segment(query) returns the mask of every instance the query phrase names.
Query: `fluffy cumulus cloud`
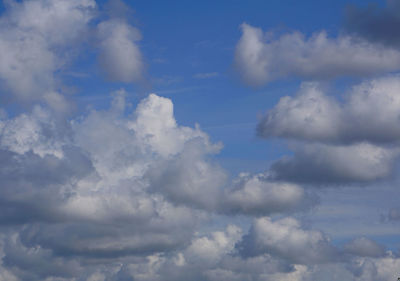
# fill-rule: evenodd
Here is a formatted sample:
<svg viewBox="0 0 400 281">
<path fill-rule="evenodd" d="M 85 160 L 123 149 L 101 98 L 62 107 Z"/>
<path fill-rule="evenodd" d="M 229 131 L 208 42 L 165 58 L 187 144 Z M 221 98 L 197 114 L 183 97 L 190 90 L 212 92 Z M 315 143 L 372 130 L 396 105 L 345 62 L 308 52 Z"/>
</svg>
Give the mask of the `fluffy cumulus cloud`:
<svg viewBox="0 0 400 281">
<path fill-rule="evenodd" d="M 306 79 L 325 79 L 348 75 L 361 76 L 377 74 L 400 69 L 400 51 L 348 36 L 343 36 L 336 38 L 329 38 L 326 32 L 315 33 L 309 38 L 299 32 L 284 34 L 277 38 L 273 37 L 270 33 L 265 33 L 260 29 L 244 23 L 241 25 L 242 36 L 236 46 L 235 63 L 238 70 L 244 81 L 252 85 L 257 86 L 279 79 L 290 77 L 296 77 Z"/>
<path fill-rule="evenodd" d="M 400 107 L 398 95 L 400 88 L 400 78 L 396 75 L 377 79 L 369 80 L 353 87 L 345 97 L 341 100 L 326 94 L 317 83 L 304 83 L 296 96 L 292 97 L 288 96 L 281 98 L 277 105 L 268 111 L 260 121 L 257 130 L 258 135 L 264 138 L 282 138 L 294 141 L 291 146 L 295 155 L 285 157 L 273 163 L 271 169 L 275 178 L 298 182 L 328 183 L 365 182 L 388 178 L 392 175 L 399 151 L 400 128 L 398 122 Z"/>
<path fill-rule="evenodd" d="M 62 90 L 63 86 L 57 74 L 68 69 L 82 44 L 93 38 L 90 34 L 94 28 L 98 30 L 98 34 L 100 49 L 99 60 L 109 78 L 113 80 L 128 82 L 136 81 L 142 76 L 143 68 L 141 53 L 135 42 L 140 39 L 140 32 L 125 21 L 113 19 L 101 21 L 96 28 L 94 21 L 99 13 L 95 0 L 75 0 L 71 1 L 63 0 L 50 1 L 46 0 L 30 0 L 28 1 L 7 1 L 5 5 L 5 11 L 0 19 L 0 78 L 2 85 L 3 96 L 26 103 L 37 102 L 45 102 L 58 112 L 65 112 L 69 110 L 71 105 Z"/>
<path fill-rule="evenodd" d="M 121 90 L 114 93 L 110 109 L 103 111 L 92 110 L 86 115 L 67 121 L 54 117 L 51 110 L 36 105 L 30 113 L 24 113 L 11 118 L 4 117 L 0 123 L 0 151 L 2 162 L 0 173 L 1 190 L 0 222 L 7 234 L 2 239 L 3 274 L 13 274 L 17 280 L 43 280 L 48 277 L 63 278 L 104 276 L 106 281 L 119 275 L 136 276 L 139 264 L 152 257 L 162 260 L 162 270 L 167 272 L 169 267 L 163 255 L 170 256 L 176 267 L 183 266 L 180 279 L 193 272 L 203 277 L 202 269 L 210 270 L 226 259 L 239 259 L 232 256 L 236 243 L 242 236 L 242 229 L 230 225 L 225 232 L 218 231 L 212 234 L 195 238 L 195 231 L 210 213 L 224 214 L 263 215 L 309 208 L 315 201 L 301 187 L 294 184 L 270 181 L 262 176 L 241 175 L 234 183 L 230 184 L 223 169 L 211 160 L 209 156 L 220 151 L 221 145 L 210 142 L 208 136 L 197 127 L 193 128 L 179 126 L 173 115 L 173 105 L 171 100 L 152 94 L 141 101 L 131 114 L 125 112 L 125 91 Z M 214 277 L 217 271 L 209 271 L 209 275 Z M 103 274 L 98 270 L 105 267 Z M 49 258 L 53 263 L 45 263 Z M 121 263 L 127 266 L 118 267 Z"/>
<path fill-rule="evenodd" d="M 268 253 L 285 259 L 295 264 L 312 264 L 328 262 L 337 259 L 338 254 L 336 249 L 332 246 L 328 237 L 320 231 L 303 229 L 299 221 L 290 217 L 274 221 L 268 217 L 264 217 L 255 220 L 248 235 L 245 237 L 239 246 L 243 255 L 256 256 L 264 253 Z"/>
<path fill-rule="evenodd" d="M 43 249 L 43 254 L 54 257 L 70 256 L 94 258 L 108 258 L 168 251 L 189 240 L 194 227 L 201 218 L 201 214 L 183 206 L 177 206 L 166 200 L 158 190 L 163 188 L 150 186 L 147 171 L 158 168 L 163 169 L 159 164 L 172 165 L 176 157 L 188 161 L 187 176 L 175 181 L 179 185 L 183 181 L 194 182 L 193 178 L 204 176 L 190 161 L 200 162 L 203 168 L 209 170 L 207 176 L 220 183 L 224 173 L 216 168 L 210 169 L 204 155 L 215 149 L 201 130 L 177 126 L 174 119 L 170 100 L 153 95 L 142 101 L 130 119 L 123 118 L 124 92 L 117 93 L 111 109 L 104 112 L 92 111 L 84 118 L 70 123 L 62 122 L 58 124 L 44 108 L 35 108 L 31 114 L 24 114 L 1 122 L 1 207 L 1 224 L 14 226 L 16 247 L 22 251 L 37 248 Z M 16 260 L 8 262 L 17 268 L 17 275 L 22 276 L 30 272 Z M 5 248 L 4 262 L 12 258 L 7 254 L 15 248 Z M 18 228 L 19 224 L 27 224 L 23 229 Z M 169 142 L 159 142 L 167 138 Z"/>
<path fill-rule="evenodd" d="M 127 103 L 125 90 L 115 91 L 109 108 L 103 110 L 89 109 L 81 114 L 65 115 L 71 104 L 65 96 L 61 72 L 68 68 L 82 47 L 93 47 L 99 64 L 108 80 L 127 83 L 142 81 L 144 61 L 139 48 L 140 32 L 130 24 L 126 15 L 128 9 L 121 1 L 111 1 L 107 14 L 92 0 L 27 0 L 6 2 L 4 12 L 0 19 L 0 81 L 2 96 L 27 106 L 26 111 L 0 110 L 0 281 L 119 281 L 124 280 L 147 281 L 243 281 L 292 280 L 297 281 L 330 280 L 332 275 L 337 280 L 391 280 L 400 266 L 399 257 L 367 237 L 353 238 L 342 247 L 336 246 L 323 231 L 307 227 L 298 217 L 318 203 L 317 191 L 305 189 L 301 183 L 366 182 L 386 178 L 390 175 L 399 152 L 398 139 L 400 132 L 397 122 L 400 102 L 397 97 L 400 87 L 397 76 L 369 81 L 355 87 L 343 101 L 327 96 L 316 84 L 304 84 L 297 97 L 284 97 L 260 122 L 258 133 L 265 138 L 278 137 L 293 140 L 293 156 L 275 161 L 268 171 L 257 174 L 241 173 L 231 178 L 214 157 L 222 148 L 222 144 L 213 142 L 198 125 L 192 127 L 180 126 L 174 116 L 174 105 L 170 99 L 153 94 L 146 96 L 132 109 Z M 323 32 L 306 39 L 296 32 L 271 41 L 258 29 L 243 24 L 243 36 L 237 47 L 236 59 L 245 79 L 252 84 L 259 84 L 291 75 L 322 78 L 348 74 L 367 74 L 396 69 L 400 59 L 397 51 L 345 37 L 330 40 Z M 391 209 L 386 220 L 398 220 L 398 209 Z"/>
<path fill-rule="evenodd" d="M 81 40 L 88 28 L 88 24 L 94 16 L 93 12 L 97 8 L 94 0 L 82 0 L 66 1 L 62 0 L 52 1 L 26 1 L 22 2 L 10 1 L 6 2 L 6 10 L 0 19 L 0 77 L 2 81 L 3 91 L 9 91 L 19 100 L 27 102 L 34 100 L 43 99 L 49 104 L 59 110 L 66 110 L 67 105 L 62 95 L 57 92 L 57 83 L 54 72 L 62 68 L 68 60 L 77 41 Z"/>
<path fill-rule="evenodd" d="M 153 94 L 142 100 L 131 114 L 125 112 L 125 91 L 115 91 L 110 109 L 102 111 L 92 110 L 86 115 L 67 121 L 54 118 L 50 110 L 37 106 L 30 112 L 1 120 L 0 147 L 2 163 L 0 171 L 1 192 L 0 217 L 0 280 L 250 280 L 313 280 L 331 271 L 338 276 L 349 276 L 355 280 L 365 277 L 371 271 L 379 278 L 385 278 L 391 274 L 399 260 L 370 239 L 360 238 L 350 242 L 340 249 L 332 245 L 328 236 L 321 231 L 305 228 L 301 222 L 291 217 L 275 219 L 263 215 L 301 210 L 315 203 L 314 198 L 297 184 L 271 180 L 268 174 L 242 174 L 230 184 L 223 169 L 210 159 L 210 155 L 219 151 L 220 145 L 211 142 L 206 134 L 199 129 L 179 126 L 173 115 L 173 105 L 170 100 Z M 227 218 L 231 215 L 259 216 L 254 221 L 249 232 L 233 224 L 210 231 L 203 224 L 211 214 Z"/>
<path fill-rule="evenodd" d="M 271 180 L 267 174 L 250 175 L 242 174 L 230 184 L 224 170 L 211 160 L 210 156 L 218 152 L 221 146 L 210 141 L 207 135 L 198 128 L 180 127 L 174 118 L 171 100 L 152 94 L 140 102 L 132 113 L 126 113 L 125 90 L 114 92 L 110 109 L 102 111 L 92 110 L 87 114 L 69 121 L 53 118 L 51 111 L 38 105 L 30 112 L 1 120 L 0 147 L 2 163 L 0 171 L 1 192 L 0 217 L 1 230 L 0 245 L 0 280 L 236 280 L 283 280 L 288 278 L 303 280 L 327 270 L 317 267 L 340 260 L 341 250 L 331 245 L 329 237 L 320 231 L 307 229 L 295 218 L 272 219 L 263 215 L 301 210 L 313 206 L 315 198 L 297 184 Z M 373 241 L 361 238 L 345 246 L 343 256 L 351 260 L 352 271 L 338 265 L 339 271 L 350 276 L 355 276 L 367 270 L 363 263 L 378 263 L 389 256 Z M 233 224 L 208 232 L 203 223 L 211 215 L 227 217 L 234 215 L 257 216 L 249 232 Z"/>
<path fill-rule="evenodd" d="M 356 182 L 369 182 L 387 178 L 392 175 L 396 158 L 399 154 L 399 149 L 388 149 L 366 143 L 362 143 L 348 146 L 336 146 L 321 144 L 302 144 L 293 146 L 294 156 L 285 156 L 271 164 L 272 178 L 297 182 L 303 182 L 318 184 L 342 184 Z"/>
<path fill-rule="evenodd" d="M 400 99 L 398 94 L 400 90 L 400 77 L 396 75 L 367 81 L 353 87 L 342 102 L 326 93 L 315 83 L 303 83 L 296 97 L 284 96 L 275 107 L 268 111 L 258 125 L 258 135 L 266 138 L 279 137 L 307 141 L 344 144 L 366 142 L 378 144 L 393 143 L 398 143 L 400 138 L 400 127 L 398 122 L 400 107 Z"/>
<path fill-rule="evenodd" d="M 262 216 L 282 212 L 290 212 L 303 210 L 312 207 L 317 201 L 316 196 L 306 192 L 303 188 L 296 184 L 271 180 L 269 174 L 250 175 L 243 172 L 233 183 L 233 187 L 224 190 L 224 198 L 220 200 L 221 204 L 222 212 L 229 214 L 248 214 L 256 216 Z"/>
</svg>

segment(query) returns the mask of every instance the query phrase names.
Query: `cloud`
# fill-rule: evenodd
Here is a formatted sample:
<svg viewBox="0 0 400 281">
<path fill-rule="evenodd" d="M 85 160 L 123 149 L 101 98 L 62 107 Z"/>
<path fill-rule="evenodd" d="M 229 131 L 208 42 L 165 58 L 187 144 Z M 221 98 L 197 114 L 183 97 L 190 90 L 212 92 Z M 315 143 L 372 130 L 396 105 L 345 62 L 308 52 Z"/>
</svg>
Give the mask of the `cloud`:
<svg viewBox="0 0 400 281">
<path fill-rule="evenodd" d="M 219 76 L 219 73 L 217 72 L 210 72 L 206 73 L 198 73 L 193 76 L 195 78 L 200 79 L 204 79 L 213 78 Z"/>
<path fill-rule="evenodd" d="M 319 181 L 309 176 L 312 169 L 332 181 L 368 181 L 386 177 L 390 173 L 397 154 L 397 83 L 395 78 L 374 80 L 355 88 L 350 98 L 343 103 L 327 96 L 317 87 L 304 87 L 304 98 L 288 98 L 287 105 L 278 109 L 289 114 L 277 114 L 282 124 L 273 118 L 267 122 L 272 135 L 263 133 L 263 137 L 282 137 L 310 143 L 294 149 L 295 157 L 277 161 L 270 171 L 260 174 L 241 174 L 232 181 L 214 157 L 222 148 L 222 144 L 212 142 L 197 124 L 194 128 L 179 125 L 174 116 L 174 107 L 171 100 L 152 94 L 141 100 L 133 111 L 127 113 L 126 91 L 114 91 L 110 109 L 89 111 L 67 119 L 56 113 L 68 111 L 70 105 L 63 90 L 59 75 L 69 66 L 84 43 L 95 39 L 99 63 L 108 80 L 130 83 L 141 81 L 144 75 L 144 61 L 138 43 L 141 39 L 140 31 L 127 22 L 128 7 L 119 1 L 110 1 L 107 19 L 97 19 L 97 4 L 91 0 L 28 0 L 24 1 L 7 1 L 6 10 L 0 20 L 0 78 L 3 87 L 16 101 L 31 105 L 25 113 L 11 112 L 10 117 L 0 108 L 0 280 L 15 281 L 35 280 L 58 281 L 84 280 L 201 281 L 322 280 L 320 276 L 334 276 L 341 280 L 365 278 L 369 276 L 375 280 L 387 280 L 399 267 L 399 259 L 372 240 L 357 238 L 345 245 L 343 251 L 331 245 L 330 238 L 321 231 L 306 228 L 296 219 L 282 215 L 308 210 L 317 203 L 317 196 L 293 181 Z M 288 53 L 285 43 L 299 42 L 313 51 L 298 56 L 309 62 L 320 61 L 319 52 L 343 52 L 345 60 L 357 50 L 352 70 L 383 62 L 382 68 L 358 73 L 363 75 L 378 72 L 396 65 L 397 52 L 344 38 L 330 39 L 320 33 L 308 40 L 297 34 L 289 34 L 271 42 Z M 303 63 L 298 63 L 296 72 L 281 72 L 267 81 L 288 76 L 310 77 L 333 62 L 329 60 L 306 72 Z M 256 29 L 243 25 L 244 34 L 263 49 L 268 47 Z M 339 76 L 340 62 L 320 77 Z M 302 116 L 316 120 L 310 127 L 301 122 Z M 288 111 L 297 101 L 301 113 Z M 216 73 L 201 73 L 197 78 L 214 77 Z M 254 216 L 254 221 L 247 235 L 246 226 Z M 375 111 L 381 112 L 381 118 L 371 118 Z M 310 157 L 321 165 L 307 162 Z M 367 54 L 371 60 L 361 63 Z M 277 215 L 274 219 L 264 216 Z"/>
<path fill-rule="evenodd" d="M 390 208 L 387 213 L 388 214 L 382 214 L 381 217 L 382 222 L 391 222 L 400 221 L 400 208 Z"/>
<path fill-rule="evenodd" d="M 132 26 L 125 21 L 120 19 L 111 19 L 100 23 L 97 27 L 97 31 L 99 43 L 99 55 L 98 59 L 101 67 L 109 80 L 114 81 L 118 81 L 127 83 L 139 81 L 143 79 L 144 64 L 141 52 L 137 44 L 137 42 L 141 40 L 141 35 L 138 29 Z"/>
<path fill-rule="evenodd" d="M 51 110 L 36 105 L 31 112 L 0 120 L 0 184 L 0 227 L 8 232 L 0 238 L 3 251 L 1 274 L 15 276 L 16 280 L 42 280 L 50 277 L 68 280 L 79 275 L 85 278 L 103 278 L 107 280 L 137 276 L 139 267 L 143 266 L 149 276 L 158 276 L 155 280 L 164 280 L 161 276 L 169 276 L 170 280 L 187 280 L 188 277 L 213 279 L 221 273 L 214 265 L 220 264 L 226 271 L 243 269 L 248 271 L 263 260 L 271 264 L 266 267 L 274 271 L 287 270 L 287 265 L 271 257 L 255 258 L 247 261 L 235 256 L 235 245 L 242 237 L 242 229 L 231 225 L 223 231 L 207 232 L 203 235 L 195 234 L 208 216 L 235 215 L 256 216 L 307 209 L 315 204 L 314 197 L 297 185 L 271 181 L 264 175 L 240 175 L 234 183 L 229 182 L 225 171 L 212 160 L 211 156 L 221 150 L 221 144 L 211 142 L 208 136 L 199 127 L 191 128 L 178 125 L 174 117 L 172 100 L 151 94 L 140 102 L 132 113 L 126 114 L 125 90 L 114 92 L 110 108 L 103 111 L 91 110 L 86 114 L 69 121 L 54 118 Z M 156 259 L 160 265 L 157 275 L 146 259 Z M 45 265 L 47 258 L 53 262 Z"/>
<path fill-rule="evenodd" d="M 398 95 L 400 88 L 400 78 L 396 75 L 366 81 L 353 87 L 342 101 L 326 94 L 317 83 L 303 83 L 298 94 L 293 97 L 288 96 L 281 98 L 277 105 L 266 113 L 257 126 L 257 135 L 267 139 L 276 137 L 291 140 L 290 148 L 295 152 L 292 156 L 286 156 L 271 164 L 271 173 L 275 179 L 294 182 L 319 184 L 334 183 L 369 182 L 391 177 L 399 152 L 400 129 L 398 121 L 400 109 L 400 102 Z"/>
<path fill-rule="evenodd" d="M 273 109 L 269 110 L 259 123 L 257 130 L 258 135 L 266 138 L 279 137 L 305 141 L 339 144 L 347 144 L 363 142 L 368 142 L 377 144 L 398 143 L 400 136 L 400 127 L 398 123 L 400 104 L 400 99 L 398 93 L 400 89 L 400 78 L 396 75 L 366 81 L 353 87 L 342 102 L 324 93 L 316 83 L 303 83 L 298 94 L 294 97 L 284 96 Z"/>
<path fill-rule="evenodd" d="M 384 47 L 359 39 L 348 36 L 340 36 L 336 38 L 329 38 L 325 32 L 316 33 L 307 38 L 299 32 L 284 34 L 275 39 L 271 34 L 264 34 L 262 30 L 245 23 L 241 25 L 242 36 L 237 44 L 235 54 L 235 64 L 238 71 L 245 82 L 254 86 L 259 86 L 275 80 L 291 77 L 297 77 L 303 79 L 329 79 L 341 76 L 368 76 L 393 71 L 400 69 L 400 51 Z"/>
<path fill-rule="evenodd" d="M 225 262 L 230 269 L 236 242 L 242 238 L 242 230 L 235 226 L 203 236 L 195 234 L 202 222 L 209 216 L 240 214 L 248 216 L 261 215 L 307 209 L 316 202 L 300 186 L 286 183 L 270 182 L 262 175 L 241 175 L 232 185 L 227 179 L 226 172 L 212 160 L 211 155 L 220 151 L 221 144 L 211 142 L 208 137 L 199 127 L 191 128 L 178 125 L 173 114 L 173 105 L 171 100 L 151 94 L 140 102 L 132 113 L 126 114 L 125 90 L 114 92 L 110 108 L 103 111 L 90 110 L 87 114 L 68 121 L 53 117 L 51 110 L 36 105 L 31 112 L 0 120 L 0 182 L 2 187 L 0 191 L 0 227 L 7 230 L 7 234 L 0 238 L 3 247 L 2 274 L 10 274 L 20 280 L 41 280 L 52 277 L 69 280 L 77 275 L 108 280 L 136 276 L 140 263 L 148 270 L 150 265 L 138 260 L 159 257 L 161 276 L 166 273 L 173 280 L 185 279 L 188 275 L 200 278 L 215 276 L 214 265 Z M 171 272 L 171 265 L 160 256 L 172 257 L 174 267 L 182 267 L 180 272 Z M 271 261 L 270 269 L 285 267 L 278 262 Z M 48 259 L 52 261 L 48 266 L 43 263 Z M 124 266 L 114 267 L 115 262 Z"/>
<path fill-rule="evenodd" d="M 269 179 L 268 175 L 257 175 L 241 174 L 234 182 L 233 188 L 225 189 L 223 197 L 220 201 L 222 210 L 219 212 L 230 214 L 244 214 L 258 216 L 264 216 L 274 213 L 299 211 L 308 209 L 316 204 L 317 200 L 316 196 L 306 192 L 303 188 L 296 184 L 276 181 Z"/>
<path fill-rule="evenodd" d="M 360 258 L 355 260 L 350 268 L 350 269 L 354 275 L 356 280 L 364 280 L 371 281 L 375 280 L 379 281 L 392 280 L 393 276 L 398 277 L 398 269 L 400 265 L 400 259 L 393 256 L 394 255 L 389 255 L 383 258 L 376 258 L 372 259 L 368 258 Z"/>
<path fill-rule="evenodd" d="M 344 248 L 345 252 L 354 255 L 364 257 L 381 257 L 385 255 L 385 251 L 384 247 L 378 244 L 374 241 L 364 237 L 360 237 L 354 239 L 348 243 L 344 245 Z"/>
<path fill-rule="evenodd" d="M 58 83 L 54 73 L 63 68 L 72 55 L 78 41 L 82 41 L 88 29 L 88 23 L 92 20 L 96 6 L 95 1 L 89 0 L 70 1 L 62 0 L 50 1 L 42 0 L 20 2 L 8 1 L 5 12 L 0 19 L 0 79 L 4 88 L 10 92 L 14 98 L 25 103 L 41 101 L 45 101 L 59 111 L 67 111 L 69 106 L 67 101 L 57 90 Z"/>
<path fill-rule="evenodd" d="M 271 166 L 271 172 L 274 179 L 281 180 L 285 180 L 300 183 L 329 184 L 339 184 L 359 182 L 369 182 L 387 178 L 392 175 L 395 161 L 399 153 L 399 149 L 387 149 L 366 143 L 362 143 L 348 146 L 335 146 L 320 144 L 309 144 L 294 146 L 294 155 L 284 157 L 274 162 Z"/>
<path fill-rule="evenodd" d="M 289 217 L 282 219 L 273 221 L 268 216 L 263 218 L 255 219 L 248 235 L 244 236 L 243 240 L 238 246 L 242 255 L 247 256 L 256 256 L 266 253 L 277 256 L 290 261 L 295 264 L 316 264 L 335 261 L 338 257 L 338 251 L 332 246 L 328 237 L 320 231 L 303 229 L 299 221 L 293 218 Z"/>
<path fill-rule="evenodd" d="M 396 0 L 386 0 L 386 7 L 380 8 L 373 4 L 370 4 L 365 7 L 358 7 L 353 5 L 349 6 L 346 10 L 345 24 L 344 25 L 346 31 L 351 34 L 362 37 L 372 42 L 380 43 L 387 46 L 398 48 L 400 43 L 400 33 L 399 29 L 400 25 L 400 1 Z"/>
<path fill-rule="evenodd" d="M 288 213 L 298 211 L 305 211 L 316 205 L 318 201 L 318 197 L 314 194 L 306 191 L 300 186 L 295 184 L 272 180 L 266 175 L 258 175 L 242 174 L 236 179 L 232 183 L 228 183 L 225 171 L 218 166 L 208 162 L 198 155 L 198 149 L 194 148 L 197 144 L 195 142 L 188 145 L 194 150 L 189 153 L 182 153 L 183 157 L 166 162 L 161 162 L 150 170 L 148 175 L 151 186 L 151 190 L 162 194 L 171 201 L 177 204 L 189 207 L 195 207 L 220 214 L 233 215 L 262 216 L 278 213 Z"/>
<path fill-rule="evenodd" d="M 0 152 L 3 163 L 0 170 L 1 193 L 0 222 L 3 226 L 15 227 L 26 223 L 26 228 L 17 232 L 21 245 L 28 249 L 38 247 L 53 257 L 70 260 L 70 257 L 90 259 L 110 259 L 170 251 L 190 240 L 195 226 L 204 216 L 190 207 L 176 206 L 160 193 L 151 192 L 146 172 L 162 163 L 172 166 L 176 158 L 201 164 L 200 169 L 193 169 L 176 180 L 177 185 L 183 186 L 187 183 L 193 183 L 205 176 L 214 177 L 220 172 L 210 168 L 208 163 L 201 160 L 202 156 L 219 147 L 210 143 L 206 134 L 197 129 L 178 126 L 173 116 L 171 100 L 152 95 L 142 101 L 130 118 L 123 117 L 125 108 L 124 91 L 118 91 L 115 96 L 109 111 L 94 111 L 69 123 L 61 122 L 51 116 L 51 112 L 38 107 L 30 114 L 24 114 L 1 121 Z M 12 265 L 34 279 L 26 268 L 15 259 Z M 189 145 L 194 138 L 199 145 Z M 203 169 L 208 170 L 209 174 L 202 174 Z M 4 260 L 10 259 L 6 251 Z M 162 183 L 166 190 L 169 183 Z"/>
<path fill-rule="evenodd" d="M 242 230 L 236 226 L 232 225 L 229 225 L 224 232 L 219 231 L 211 233 L 208 238 L 207 236 L 203 237 L 196 238 L 192 241 L 190 245 L 185 251 L 183 257 L 190 263 L 197 264 L 204 264 L 209 266 L 215 264 L 223 258 L 229 253 L 233 253 L 235 244 L 237 243 L 242 236 Z"/>
<path fill-rule="evenodd" d="M 144 65 L 142 56 L 137 43 L 141 38 L 139 30 L 132 26 L 127 21 L 116 17 L 122 14 L 123 5 L 116 0 L 110 9 L 110 18 L 95 25 L 94 21 L 99 13 L 96 2 L 92 0 L 79 0 L 75 1 L 59 0 L 52 1 L 46 0 L 18 1 L 9 1 L 5 4 L 6 9 L 0 19 L 0 79 L 5 97 L 24 104 L 45 103 L 57 112 L 64 113 L 70 111 L 72 104 L 67 98 L 61 79 L 61 75 L 72 63 L 82 49 L 83 43 L 91 43 L 97 37 L 99 52 L 98 58 L 103 71 L 110 80 L 125 82 L 137 82 L 143 78 Z"/>
</svg>

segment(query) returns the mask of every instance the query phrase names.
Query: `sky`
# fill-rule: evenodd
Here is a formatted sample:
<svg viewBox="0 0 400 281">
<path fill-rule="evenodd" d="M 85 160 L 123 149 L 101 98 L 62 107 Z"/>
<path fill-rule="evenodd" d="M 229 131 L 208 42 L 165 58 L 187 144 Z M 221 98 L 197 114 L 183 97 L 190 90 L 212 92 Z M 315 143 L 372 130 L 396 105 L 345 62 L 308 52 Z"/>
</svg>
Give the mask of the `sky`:
<svg viewBox="0 0 400 281">
<path fill-rule="evenodd" d="M 0 281 L 325 281 L 395 281 L 400 275 L 400 207 L 399 203 L 400 113 L 400 0 L 370 1 L 220 0 L 216 1 L 28 0 L 2 0 L 0 8 Z"/>
</svg>

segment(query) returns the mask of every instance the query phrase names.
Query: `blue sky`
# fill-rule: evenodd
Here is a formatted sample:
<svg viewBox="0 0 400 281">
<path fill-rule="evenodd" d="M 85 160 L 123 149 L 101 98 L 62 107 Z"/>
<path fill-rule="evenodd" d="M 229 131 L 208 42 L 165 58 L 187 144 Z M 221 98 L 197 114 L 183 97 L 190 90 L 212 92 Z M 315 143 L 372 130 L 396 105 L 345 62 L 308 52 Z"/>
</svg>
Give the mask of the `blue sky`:
<svg viewBox="0 0 400 281">
<path fill-rule="evenodd" d="M 400 155 L 400 31 L 400 4 L 398 0 L 376 1 L 263 1 L 259 0 L 181 1 L 10 0 L 1 2 L 0 29 L 0 280 L 93 281 L 116 280 L 166 281 L 173 280 L 320 281 L 397 280 L 400 266 L 398 163 Z"/>
</svg>

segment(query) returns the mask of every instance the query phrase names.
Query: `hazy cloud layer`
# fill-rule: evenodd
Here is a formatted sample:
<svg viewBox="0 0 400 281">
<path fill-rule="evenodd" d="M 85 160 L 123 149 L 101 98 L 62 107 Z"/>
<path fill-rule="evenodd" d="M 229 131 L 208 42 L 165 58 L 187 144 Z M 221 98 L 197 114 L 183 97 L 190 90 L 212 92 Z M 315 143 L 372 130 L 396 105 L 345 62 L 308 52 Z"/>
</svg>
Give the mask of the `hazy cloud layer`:
<svg viewBox="0 0 400 281">
<path fill-rule="evenodd" d="M 284 34 L 277 38 L 268 33 L 264 33 L 261 29 L 245 23 L 241 25 L 242 36 L 237 44 L 235 54 L 235 64 L 237 69 L 244 81 L 253 86 L 259 86 L 275 80 L 291 77 L 306 79 L 328 79 L 343 76 L 368 76 L 400 69 L 400 51 L 388 48 L 359 39 L 348 36 L 341 36 L 337 38 L 329 38 L 325 32 L 316 33 L 308 38 L 299 32 Z"/>
<path fill-rule="evenodd" d="M 376 5 L 371 3 L 365 7 L 349 6 L 346 11 L 345 26 L 345 30 L 350 33 L 365 38 L 371 42 L 380 43 L 392 47 L 398 48 L 400 45 L 400 1 L 396 0 L 387 0 L 385 8 L 381 8 Z"/>
</svg>

